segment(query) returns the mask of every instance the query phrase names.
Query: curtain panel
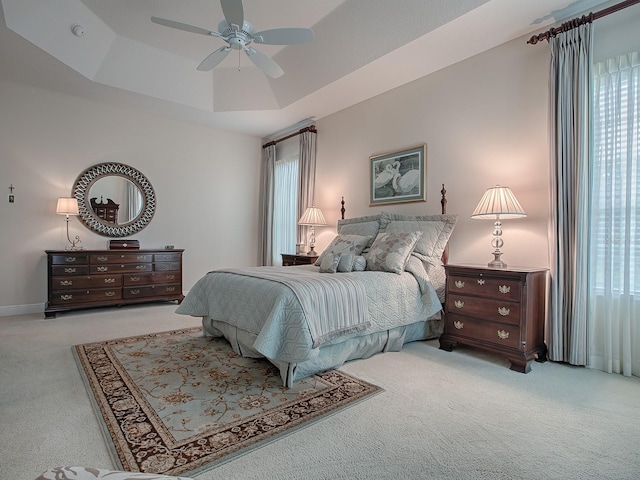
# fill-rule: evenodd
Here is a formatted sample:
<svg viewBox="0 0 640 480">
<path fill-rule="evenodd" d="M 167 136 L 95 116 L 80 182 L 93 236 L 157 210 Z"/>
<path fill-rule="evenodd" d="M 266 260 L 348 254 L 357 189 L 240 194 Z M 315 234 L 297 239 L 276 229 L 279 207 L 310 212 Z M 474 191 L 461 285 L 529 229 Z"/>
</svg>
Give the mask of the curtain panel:
<svg viewBox="0 0 640 480">
<path fill-rule="evenodd" d="M 269 266 L 273 265 L 273 228 L 274 206 L 274 182 L 275 170 L 276 148 L 275 144 L 263 148 L 262 159 L 262 191 L 261 198 L 262 204 L 260 210 L 261 242 L 260 249 L 260 264 L 264 266 Z"/>
<path fill-rule="evenodd" d="M 547 339 L 550 359 L 578 365 L 586 365 L 587 357 L 588 280 L 589 154 L 589 116 L 592 45 L 591 24 L 587 23 L 571 30 L 559 34 L 549 40 L 551 52 L 550 80 L 551 194 L 550 256 L 551 262 L 551 277 L 549 311 L 547 323 Z"/>
<path fill-rule="evenodd" d="M 593 133 L 594 143 L 592 185 L 592 237 L 590 257 L 591 273 L 588 366 L 612 373 L 640 376 L 640 170 L 638 166 L 638 155 L 640 151 L 640 53 L 634 52 L 595 65 L 593 76 Z"/>
<path fill-rule="evenodd" d="M 317 133 L 310 131 L 306 131 L 300 134 L 299 175 L 298 198 L 298 214 L 297 218 L 300 219 L 308 207 L 314 206 L 315 177 L 316 165 L 316 141 Z M 309 227 L 303 226 L 299 226 L 297 230 L 297 243 L 305 244 L 307 237 L 307 230 Z"/>
</svg>

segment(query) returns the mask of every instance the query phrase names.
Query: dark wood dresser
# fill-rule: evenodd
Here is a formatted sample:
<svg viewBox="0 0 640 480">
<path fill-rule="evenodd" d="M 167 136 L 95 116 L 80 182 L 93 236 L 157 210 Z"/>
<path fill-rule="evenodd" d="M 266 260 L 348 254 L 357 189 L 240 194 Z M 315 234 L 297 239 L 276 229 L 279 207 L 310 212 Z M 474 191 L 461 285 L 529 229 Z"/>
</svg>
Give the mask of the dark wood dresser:
<svg viewBox="0 0 640 480">
<path fill-rule="evenodd" d="M 282 265 L 285 266 L 306 265 L 310 265 L 314 264 L 318 257 L 317 255 L 293 254 L 281 254 L 282 260 Z"/>
<path fill-rule="evenodd" d="M 538 354 L 544 350 L 544 327 L 546 311 L 546 301 L 547 269 L 531 268 L 518 268 L 496 269 L 480 266 L 446 265 L 447 281 L 445 307 L 445 329 L 440 338 L 440 348 L 449 351 L 458 343 L 481 348 L 505 356 L 511 363 L 511 369 L 525 374 L 530 371 L 530 361 Z"/>
<path fill-rule="evenodd" d="M 182 290 L 182 249 L 163 250 L 85 250 L 75 251 L 53 250 L 46 251 L 48 275 L 48 299 L 45 311 L 45 318 L 54 317 L 58 312 L 95 307 L 121 305 L 154 301 L 176 301 L 180 303 L 184 298 Z"/>
</svg>

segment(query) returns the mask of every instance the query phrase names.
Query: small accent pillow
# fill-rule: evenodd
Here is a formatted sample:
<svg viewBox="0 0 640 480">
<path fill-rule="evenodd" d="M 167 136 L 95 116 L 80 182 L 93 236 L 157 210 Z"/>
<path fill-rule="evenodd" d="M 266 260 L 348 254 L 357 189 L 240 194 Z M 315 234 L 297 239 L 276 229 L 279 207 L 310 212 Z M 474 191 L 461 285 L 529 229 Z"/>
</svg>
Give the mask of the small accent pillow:
<svg viewBox="0 0 640 480">
<path fill-rule="evenodd" d="M 346 235 L 338 234 L 329 245 L 322 253 L 314 264 L 319 266 L 326 255 L 338 253 L 342 254 L 347 253 L 352 253 L 355 255 L 360 255 L 365 246 L 369 240 L 369 236 L 353 235 Z"/>
<path fill-rule="evenodd" d="M 340 262 L 341 254 L 329 254 L 325 255 L 320 265 L 319 273 L 336 273 L 339 262 Z"/>
<path fill-rule="evenodd" d="M 352 272 L 357 256 L 352 253 L 346 253 L 341 255 L 337 268 L 337 272 Z"/>
<path fill-rule="evenodd" d="M 366 261 L 366 257 L 360 255 L 355 257 L 354 265 L 353 266 L 352 271 L 365 271 L 367 263 Z"/>
<path fill-rule="evenodd" d="M 403 272 L 408 259 L 421 235 L 421 232 L 401 233 L 393 233 L 383 232 L 378 234 L 369 252 L 365 256 L 367 263 L 367 269 L 375 271 L 385 271 L 399 274 Z"/>
</svg>

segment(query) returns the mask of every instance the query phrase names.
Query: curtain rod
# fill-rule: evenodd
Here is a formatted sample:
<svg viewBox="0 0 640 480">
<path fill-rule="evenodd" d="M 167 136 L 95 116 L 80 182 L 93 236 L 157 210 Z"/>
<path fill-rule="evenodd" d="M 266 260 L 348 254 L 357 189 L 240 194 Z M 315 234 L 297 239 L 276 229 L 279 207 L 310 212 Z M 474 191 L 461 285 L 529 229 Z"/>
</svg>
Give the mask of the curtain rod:
<svg viewBox="0 0 640 480">
<path fill-rule="evenodd" d="M 563 23 L 559 28 L 551 28 L 545 32 L 531 37 L 527 42 L 529 44 L 534 45 L 543 40 L 548 40 L 558 34 L 578 27 L 587 23 L 592 23 L 592 21 L 617 12 L 630 6 L 640 3 L 640 0 L 627 0 L 595 13 L 590 13 L 581 17 L 573 19 Z"/>
<path fill-rule="evenodd" d="M 309 132 L 318 134 L 315 125 L 312 125 L 301 129 L 297 132 L 288 135 L 278 139 L 269 142 L 263 145 L 262 148 L 266 148 L 270 146 L 275 145 L 280 142 L 309 131 Z"/>
</svg>

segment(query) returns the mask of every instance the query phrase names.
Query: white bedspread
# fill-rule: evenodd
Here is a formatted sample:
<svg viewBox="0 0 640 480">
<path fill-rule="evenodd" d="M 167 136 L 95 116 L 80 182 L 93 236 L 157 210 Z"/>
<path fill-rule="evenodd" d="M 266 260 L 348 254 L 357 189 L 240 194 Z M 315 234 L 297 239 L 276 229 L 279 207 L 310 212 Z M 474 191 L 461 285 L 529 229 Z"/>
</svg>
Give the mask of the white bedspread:
<svg viewBox="0 0 640 480">
<path fill-rule="evenodd" d="M 357 278 L 340 275 L 333 275 L 329 274 L 319 275 L 317 270 L 311 271 L 303 269 L 279 267 L 254 267 L 241 269 L 223 269 L 222 272 L 253 277 L 279 282 L 289 287 L 296 296 L 301 305 L 312 339 L 314 348 L 343 335 L 364 330 L 371 325 L 366 303 L 367 299 L 363 283 Z"/>
</svg>

